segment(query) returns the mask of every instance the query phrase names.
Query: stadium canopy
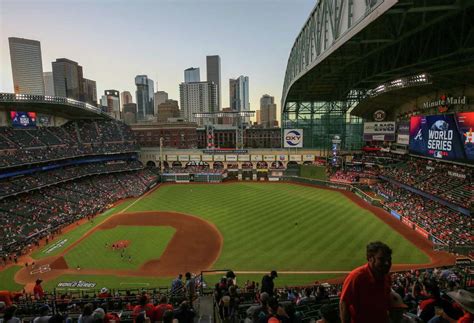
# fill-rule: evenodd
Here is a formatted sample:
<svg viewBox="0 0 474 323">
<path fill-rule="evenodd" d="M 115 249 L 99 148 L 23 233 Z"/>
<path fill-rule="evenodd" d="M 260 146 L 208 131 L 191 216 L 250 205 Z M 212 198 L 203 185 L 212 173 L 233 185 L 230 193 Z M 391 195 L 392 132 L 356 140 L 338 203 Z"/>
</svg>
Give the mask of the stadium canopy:
<svg viewBox="0 0 474 323">
<path fill-rule="evenodd" d="M 322 101 L 328 102 L 354 100 L 358 102 L 365 97 L 368 90 L 373 89 L 383 83 L 412 75 L 425 73 L 430 74 L 433 79 L 431 90 L 445 87 L 473 85 L 474 45 L 474 1 L 458 0 L 434 0 L 424 1 L 402 0 L 319 0 L 295 41 L 287 65 L 282 96 L 282 113 L 297 112 L 299 105 L 287 103 Z M 422 87 L 390 93 L 379 97 L 380 101 L 403 100 L 398 94 L 402 92 L 410 97 L 420 91 Z M 345 105 L 348 110 L 352 105 Z"/>
<path fill-rule="evenodd" d="M 108 119 L 112 119 L 112 117 L 105 113 L 99 108 L 89 104 L 71 99 L 67 98 L 36 95 L 7 93 L 0 93 L 0 110 L 14 111 L 35 112 L 59 116 L 68 119 L 99 119 L 103 118 Z"/>
</svg>

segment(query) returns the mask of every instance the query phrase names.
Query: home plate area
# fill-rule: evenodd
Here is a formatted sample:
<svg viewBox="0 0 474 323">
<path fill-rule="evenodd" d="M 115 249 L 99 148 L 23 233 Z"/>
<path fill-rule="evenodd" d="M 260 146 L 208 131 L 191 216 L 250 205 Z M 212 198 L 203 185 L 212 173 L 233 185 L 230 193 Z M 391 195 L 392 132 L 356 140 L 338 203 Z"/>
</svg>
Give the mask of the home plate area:
<svg viewBox="0 0 474 323">
<path fill-rule="evenodd" d="M 51 271 L 51 269 L 49 264 L 44 264 L 46 265 L 41 265 L 37 268 L 36 268 L 31 271 L 30 270 L 30 275 L 34 275 L 41 274 Z"/>
</svg>

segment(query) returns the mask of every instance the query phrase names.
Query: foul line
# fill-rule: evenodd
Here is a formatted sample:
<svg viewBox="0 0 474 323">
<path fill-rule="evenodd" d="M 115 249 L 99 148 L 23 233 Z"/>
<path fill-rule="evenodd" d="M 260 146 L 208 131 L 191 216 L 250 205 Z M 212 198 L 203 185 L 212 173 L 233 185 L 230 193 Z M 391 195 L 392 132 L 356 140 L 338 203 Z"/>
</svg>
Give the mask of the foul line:
<svg viewBox="0 0 474 323">
<path fill-rule="evenodd" d="M 158 184 L 156 187 L 151 190 L 147 192 L 141 196 L 128 206 L 119 212 L 115 214 L 119 214 L 123 213 L 131 207 L 136 203 L 140 201 L 141 199 L 145 197 L 149 194 L 156 190 L 156 188 L 160 187 L 161 185 L 162 184 Z"/>
</svg>

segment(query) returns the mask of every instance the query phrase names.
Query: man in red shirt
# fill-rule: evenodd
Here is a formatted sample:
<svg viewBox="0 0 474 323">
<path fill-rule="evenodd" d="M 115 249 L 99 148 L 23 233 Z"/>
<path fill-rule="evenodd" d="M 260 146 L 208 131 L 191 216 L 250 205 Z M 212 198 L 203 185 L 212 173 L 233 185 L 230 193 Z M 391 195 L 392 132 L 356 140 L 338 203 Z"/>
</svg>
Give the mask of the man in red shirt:
<svg viewBox="0 0 474 323">
<path fill-rule="evenodd" d="M 140 297 L 139 301 L 139 305 L 136 305 L 133 309 L 132 315 L 134 319 L 134 323 L 136 319 L 141 313 L 145 313 L 145 314 L 147 318 L 152 318 L 153 316 L 154 308 L 153 304 L 150 303 L 149 300 L 148 296 L 146 294 L 142 294 Z"/>
<path fill-rule="evenodd" d="M 42 299 L 44 296 L 44 291 L 41 285 L 42 281 L 41 279 L 37 279 L 33 290 L 34 295 L 35 299 Z"/>
<path fill-rule="evenodd" d="M 392 250 L 384 243 L 378 241 L 367 244 L 366 252 L 368 263 L 353 270 L 344 281 L 340 302 L 340 314 L 342 323 L 385 323 L 389 322 L 389 318 L 391 283 L 391 279 L 389 274 L 391 266 L 391 260 Z"/>
<path fill-rule="evenodd" d="M 173 311 L 173 307 L 172 305 L 168 303 L 168 300 L 166 296 L 164 294 L 160 299 L 160 303 L 154 308 L 153 321 L 153 322 L 162 321 L 163 321 L 163 314 L 168 310 Z"/>
</svg>

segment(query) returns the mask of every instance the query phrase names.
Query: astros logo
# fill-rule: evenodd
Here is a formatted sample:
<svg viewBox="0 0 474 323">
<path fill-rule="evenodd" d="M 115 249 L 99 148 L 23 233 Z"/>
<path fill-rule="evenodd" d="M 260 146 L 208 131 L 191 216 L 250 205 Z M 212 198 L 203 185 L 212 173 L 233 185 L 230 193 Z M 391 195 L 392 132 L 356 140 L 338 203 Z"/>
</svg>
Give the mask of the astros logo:
<svg viewBox="0 0 474 323">
<path fill-rule="evenodd" d="M 465 138 L 466 136 L 465 144 L 469 143 L 473 143 L 474 145 L 474 131 L 473 133 L 472 128 L 470 128 L 469 131 L 464 134 Z"/>
</svg>

